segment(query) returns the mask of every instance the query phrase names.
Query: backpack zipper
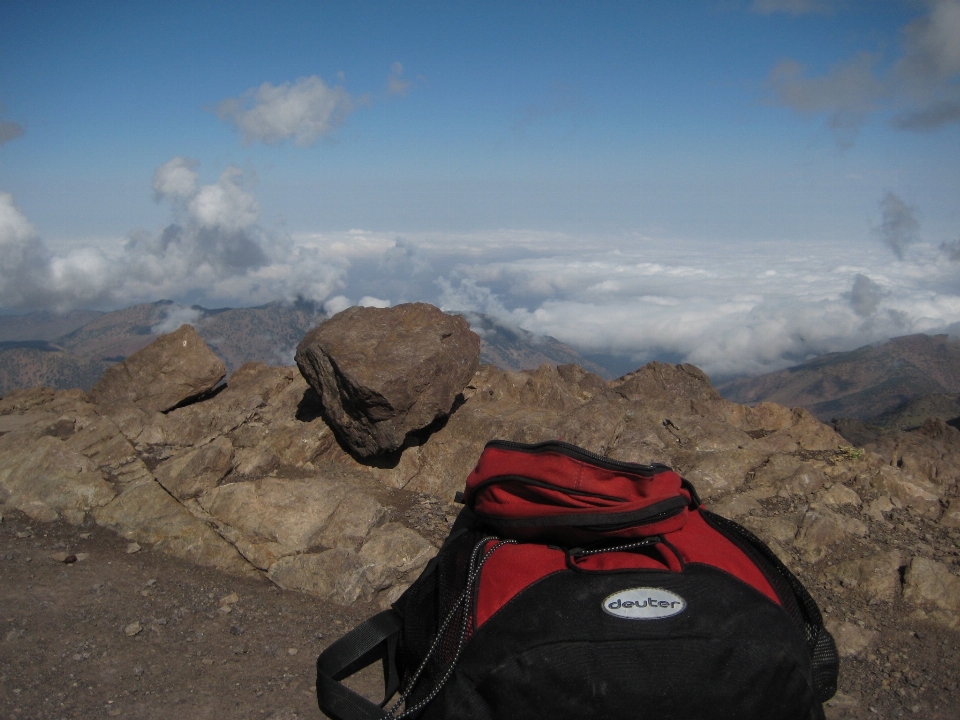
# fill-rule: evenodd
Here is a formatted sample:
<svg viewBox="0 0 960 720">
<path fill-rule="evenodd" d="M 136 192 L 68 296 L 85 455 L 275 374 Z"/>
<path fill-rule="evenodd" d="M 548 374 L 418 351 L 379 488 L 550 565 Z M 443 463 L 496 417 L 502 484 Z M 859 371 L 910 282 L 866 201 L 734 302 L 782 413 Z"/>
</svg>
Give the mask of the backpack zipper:
<svg viewBox="0 0 960 720">
<path fill-rule="evenodd" d="M 659 463 L 647 465 L 614 460 L 563 441 L 552 440 L 533 444 L 527 444 L 504 440 L 492 440 L 486 444 L 485 449 L 491 447 L 512 450 L 532 454 L 538 454 L 548 452 L 553 452 L 596 465 L 607 469 L 624 471 L 645 476 L 651 476 L 659 472 L 672 470 L 669 466 Z"/>
</svg>

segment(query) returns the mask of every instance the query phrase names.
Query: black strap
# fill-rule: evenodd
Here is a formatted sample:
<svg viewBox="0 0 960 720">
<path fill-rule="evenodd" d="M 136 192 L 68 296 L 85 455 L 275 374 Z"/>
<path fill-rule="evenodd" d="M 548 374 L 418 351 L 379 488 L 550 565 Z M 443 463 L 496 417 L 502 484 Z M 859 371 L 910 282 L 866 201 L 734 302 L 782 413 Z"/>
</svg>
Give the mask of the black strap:
<svg viewBox="0 0 960 720">
<path fill-rule="evenodd" d="M 396 648 L 402 621 L 398 613 L 391 609 L 376 615 L 351 631 L 325 649 L 317 659 L 317 694 L 320 710 L 334 720 L 380 720 L 388 716 L 382 708 L 399 687 L 399 677 L 396 664 Z M 383 664 L 385 695 L 383 703 L 379 706 L 343 685 L 340 681 L 377 661 L 381 660 Z"/>
</svg>

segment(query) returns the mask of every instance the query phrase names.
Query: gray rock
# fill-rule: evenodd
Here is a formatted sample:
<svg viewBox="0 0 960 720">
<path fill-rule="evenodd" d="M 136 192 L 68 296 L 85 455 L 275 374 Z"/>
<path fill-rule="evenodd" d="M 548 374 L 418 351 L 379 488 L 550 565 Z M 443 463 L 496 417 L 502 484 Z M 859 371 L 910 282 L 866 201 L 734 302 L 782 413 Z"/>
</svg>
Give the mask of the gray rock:
<svg viewBox="0 0 960 720">
<path fill-rule="evenodd" d="M 825 569 L 824 576 L 838 580 L 845 588 L 856 588 L 866 596 L 869 602 L 891 602 L 899 596 L 901 587 L 899 570 L 902 564 L 902 557 L 899 551 L 875 553 L 862 558 L 842 563 Z"/>
<path fill-rule="evenodd" d="M 154 481 L 150 480 L 134 484 L 108 504 L 95 510 L 93 515 L 98 524 L 111 528 L 127 539 L 154 546 L 162 551 L 202 566 L 213 567 L 232 574 L 253 576 L 257 572 L 238 552 L 212 528 L 195 516 Z"/>
<path fill-rule="evenodd" d="M 960 577 L 953 575 L 945 564 L 923 557 L 914 557 L 905 571 L 903 597 L 906 602 L 916 605 L 928 603 L 955 616 L 960 610 Z"/>
<path fill-rule="evenodd" d="M 754 512 L 760 512 L 762 508 L 757 498 L 748 493 L 742 493 L 731 495 L 726 497 L 710 509 L 723 517 L 734 518 Z M 794 528 L 794 535 L 797 529 Z"/>
<path fill-rule="evenodd" d="M 90 397 L 96 404 L 108 404 L 124 401 L 131 401 L 142 410 L 164 412 L 189 399 L 194 398 L 212 390 L 226 375 L 225 365 L 206 345 L 192 326 L 183 324 L 177 331 L 160 337 L 122 362 L 109 368 L 90 391 Z"/>
<path fill-rule="evenodd" d="M 743 519 L 742 524 L 768 544 L 772 542 L 783 544 L 792 542 L 796 536 L 799 528 L 799 518 L 783 516 L 775 517 L 751 517 Z"/>
<path fill-rule="evenodd" d="M 318 478 L 312 481 L 266 478 L 261 480 L 227 484 L 213 489 L 199 498 L 201 506 L 215 518 L 236 529 L 254 543 L 276 543 L 284 548 L 287 555 L 321 545 L 321 535 L 328 521 L 344 497 L 346 490 L 341 485 Z"/>
<path fill-rule="evenodd" d="M 349 605 L 356 601 L 369 588 L 366 582 L 363 562 L 355 552 L 340 547 L 322 552 L 282 557 L 271 566 L 268 573 L 269 579 L 284 589 L 299 591 L 329 600 L 342 605 Z"/>
<path fill-rule="evenodd" d="M 960 499 L 954 498 L 950 500 L 947 510 L 946 510 L 940 519 L 940 523 L 945 526 L 951 528 L 960 528 Z"/>
<path fill-rule="evenodd" d="M 432 305 L 413 303 L 385 309 L 353 307 L 338 314 L 306 335 L 296 351 L 296 362 L 305 379 L 320 396 L 328 419 L 344 443 L 362 458 L 400 449 L 410 433 L 427 427 L 437 419 L 449 415 L 457 396 L 474 376 L 479 362 L 480 340 L 462 317 L 446 315 Z"/>
<path fill-rule="evenodd" d="M 836 506 L 851 505 L 857 507 L 861 506 L 861 498 L 855 491 L 837 482 L 825 492 L 822 498 L 823 503 L 830 506 Z"/>
<path fill-rule="evenodd" d="M 282 588 L 296 590 L 321 597 L 346 606 L 359 599 L 370 600 L 379 595 L 388 594 L 396 585 L 406 585 L 419 574 L 437 550 L 414 531 L 396 523 L 390 523 L 374 530 L 359 552 L 343 548 L 336 548 L 319 553 L 310 553 L 283 557 L 270 567 L 268 577 Z"/>
<path fill-rule="evenodd" d="M 853 536 L 863 537 L 868 534 L 868 527 L 859 520 L 841 515 L 821 506 L 811 506 L 806 513 L 795 543 L 805 561 L 812 563 L 823 559 L 831 547 Z"/>
<path fill-rule="evenodd" d="M 872 480 L 873 487 L 880 492 L 888 493 L 894 504 L 899 507 L 908 507 L 923 515 L 936 519 L 941 515 L 942 511 L 939 488 L 928 481 L 916 476 L 905 474 L 896 468 L 887 466 L 880 468 Z"/>
<path fill-rule="evenodd" d="M 748 450 L 731 449 L 723 451 L 692 452 L 686 451 L 678 452 L 673 455 L 672 464 L 684 477 L 692 482 L 701 498 L 710 498 L 741 487 L 748 472 L 762 463 L 765 458 L 761 454 Z"/>
<path fill-rule="evenodd" d="M 867 629 L 851 623 L 836 623 L 828 620 L 826 624 L 835 641 L 839 655 L 843 658 L 857 656 L 876 643 L 880 636 L 878 631 Z"/>
<path fill-rule="evenodd" d="M 414 531 L 398 523 L 388 523 L 372 531 L 358 554 L 364 565 L 366 578 L 373 592 L 384 590 L 400 582 L 408 582 L 414 579 L 438 550 Z"/>
<path fill-rule="evenodd" d="M 195 497 L 214 488 L 232 469 L 233 447 L 225 437 L 219 437 L 208 443 L 182 452 L 160 463 L 153 472 L 158 482 L 180 500 Z"/>
<path fill-rule="evenodd" d="M 48 522 L 62 518 L 73 524 L 81 524 L 87 512 L 110 502 L 116 494 L 94 462 L 83 455 L 68 449 L 62 441 L 54 437 L 21 433 L 9 433 L 0 439 L 0 500 L 39 521 Z"/>
</svg>

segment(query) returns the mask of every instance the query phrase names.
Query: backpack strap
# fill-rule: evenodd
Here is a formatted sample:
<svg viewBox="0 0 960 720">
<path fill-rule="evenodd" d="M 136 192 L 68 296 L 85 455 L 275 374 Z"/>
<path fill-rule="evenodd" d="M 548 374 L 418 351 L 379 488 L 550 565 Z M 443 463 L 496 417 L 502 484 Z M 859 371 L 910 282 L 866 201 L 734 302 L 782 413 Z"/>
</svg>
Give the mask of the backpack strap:
<svg viewBox="0 0 960 720">
<path fill-rule="evenodd" d="M 320 654 L 317 661 L 317 679 L 316 686 L 319 706 L 322 712 L 334 720 L 380 720 L 389 716 L 382 708 L 398 688 L 400 683 L 396 660 L 397 643 L 402 623 L 400 615 L 394 610 L 390 609 L 377 614 L 333 643 Z M 378 706 L 339 682 L 378 660 L 383 662 L 385 697 L 383 703 Z"/>
</svg>

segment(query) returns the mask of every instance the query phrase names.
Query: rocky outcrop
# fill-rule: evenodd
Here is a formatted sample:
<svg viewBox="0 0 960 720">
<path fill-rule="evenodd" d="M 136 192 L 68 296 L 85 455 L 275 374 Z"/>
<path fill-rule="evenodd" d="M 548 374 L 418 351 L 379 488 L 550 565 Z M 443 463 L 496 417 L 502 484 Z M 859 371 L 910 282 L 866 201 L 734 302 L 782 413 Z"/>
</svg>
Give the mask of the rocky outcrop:
<svg viewBox="0 0 960 720">
<path fill-rule="evenodd" d="M 298 347 L 295 358 L 303 376 L 320 397 L 328 420 L 344 443 L 361 458 L 398 450 L 412 433 L 421 430 L 449 414 L 457 397 L 473 376 L 479 363 L 480 340 L 462 317 L 446 315 L 432 305 L 413 303 L 385 309 L 353 307 L 340 313 L 307 334 Z"/>
<path fill-rule="evenodd" d="M 106 371 L 102 379 L 94 385 L 89 396 L 97 404 L 108 404 L 127 400 L 146 412 L 156 411 L 165 412 L 188 400 L 209 392 L 224 378 L 226 371 L 224 364 L 206 345 L 192 326 L 183 324 L 176 332 L 161 336 L 155 341 Z"/>
<path fill-rule="evenodd" d="M 856 448 L 808 413 L 765 402 L 750 408 L 724 400 L 693 366 L 652 363 L 609 383 L 573 365 L 514 372 L 480 365 L 454 393 L 462 396 L 444 423 L 435 424 L 430 434 L 408 432 L 394 454 L 365 461 L 336 441 L 328 406 L 296 370 L 251 363 L 232 373 L 223 389 L 198 402 L 161 412 L 119 393 L 117 400 L 91 402 L 82 392 L 37 389 L 14 393 L 0 401 L 0 501 L 40 519 L 100 523 L 143 545 L 235 573 L 259 573 L 284 586 L 346 604 L 361 598 L 388 605 L 420 571 L 448 531 L 458 509 L 451 501 L 490 438 L 529 442 L 560 438 L 617 460 L 669 463 L 694 483 L 709 508 L 736 519 L 766 541 L 814 592 L 843 639 L 844 654 L 863 657 L 876 645 L 875 633 L 913 620 L 960 628 L 956 583 L 960 581 L 960 431 L 937 422 Z"/>
</svg>

